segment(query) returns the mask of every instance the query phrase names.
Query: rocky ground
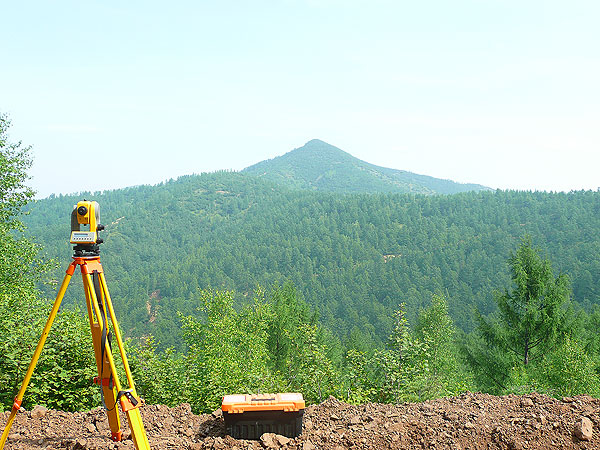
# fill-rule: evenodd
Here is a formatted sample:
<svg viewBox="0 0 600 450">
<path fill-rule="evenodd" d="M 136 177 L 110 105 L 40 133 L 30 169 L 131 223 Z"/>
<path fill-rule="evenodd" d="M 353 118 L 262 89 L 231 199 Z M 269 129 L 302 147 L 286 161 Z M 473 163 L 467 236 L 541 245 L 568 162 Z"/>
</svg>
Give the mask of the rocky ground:
<svg viewBox="0 0 600 450">
<path fill-rule="evenodd" d="M 458 397 L 425 402 L 396 405 L 369 404 L 357 406 L 343 403 L 331 398 L 321 404 L 308 407 L 305 412 L 303 434 L 295 439 L 269 434 L 263 435 L 259 441 L 236 440 L 225 434 L 225 426 L 220 411 L 207 415 L 194 415 L 186 403 L 175 408 L 157 405 L 143 406 L 142 415 L 151 448 L 155 450 L 179 449 L 188 450 L 215 449 L 262 449 L 266 448 L 303 450 L 380 449 L 430 449 L 434 450 L 499 449 L 600 449 L 600 400 L 585 396 L 557 400 L 543 395 L 510 396 L 496 397 L 485 394 L 466 393 Z M 31 411 L 19 412 L 4 450 L 65 449 L 71 450 L 130 449 L 136 448 L 126 429 L 124 442 L 114 443 L 108 437 L 110 433 L 105 413 L 99 408 L 88 412 L 68 413 L 36 407 Z M 0 413 L 0 429 L 4 428 L 9 412 Z"/>
</svg>

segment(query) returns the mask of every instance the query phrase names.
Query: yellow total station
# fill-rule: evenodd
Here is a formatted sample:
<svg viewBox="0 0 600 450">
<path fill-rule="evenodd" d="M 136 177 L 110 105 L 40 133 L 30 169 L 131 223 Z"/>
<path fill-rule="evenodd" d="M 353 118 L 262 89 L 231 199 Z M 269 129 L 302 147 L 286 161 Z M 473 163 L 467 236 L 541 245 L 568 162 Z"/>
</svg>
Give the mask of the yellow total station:
<svg viewBox="0 0 600 450">
<path fill-rule="evenodd" d="M 104 226 L 100 224 L 99 217 L 99 205 L 97 202 L 84 200 L 79 202 L 73 209 L 71 216 L 71 237 L 70 242 L 73 244 L 99 244 L 103 241 L 98 239 L 97 232 L 103 230 Z"/>
<path fill-rule="evenodd" d="M 3 449 L 14 420 L 21 407 L 24 395 L 38 360 L 71 278 L 78 266 L 82 275 L 86 303 L 98 375 L 93 382 L 99 386 L 103 404 L 107 414 L 113 441 L 122 441 L 122 434 L 119 415 L 119 409 L 126 414 L 133 441 L 137 450 L 150 450 L 149 445 L 139 409 L 143 402 L 136 392 L 120 332 L 99 255 L 99 246 L 103 241 L 97 235 L 98 231 L 102 231 L 105 227 L 99 223 L 99 206 L 97 202 L 84 200 L 79 202 L 74 208 L 71 215 L 71 243 L 75 244 L 73 260 L 67 269 L 66 274 L 57 295 L 51 311 L 28 368 L 20 389 L 14 401 L 11 413 L 0 439 L 0 450 Z M 115 338 L 129 388 L 122 385 L 117 372 L 111 345 L 111 336 Z"/>
</svg>

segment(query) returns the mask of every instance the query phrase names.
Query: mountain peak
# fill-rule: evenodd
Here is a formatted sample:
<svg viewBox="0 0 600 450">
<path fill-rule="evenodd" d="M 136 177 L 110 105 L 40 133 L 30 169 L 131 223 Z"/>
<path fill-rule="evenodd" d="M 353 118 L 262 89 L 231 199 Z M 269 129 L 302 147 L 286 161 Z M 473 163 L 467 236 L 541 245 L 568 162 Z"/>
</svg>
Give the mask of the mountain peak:
<svg viewBox="0 0 600 450">
<path fill-rule="evenodd" d="M 385 192 L 433 194 L 488 189 L 479 185 L 466 185 L 404 171 L 375 166 L 359 159 L 340 149 L 319 139 L 312 139 L 304 145 L 278 157 L 260 162 L 244 169 L 244 172 L 256 175 L 294 188 L 346 193 L 355 192 L 366 192 L 370 193 Z"/>
<path fill-rule="evenodd" d="M 312 139 L 302 146 L 291 151 L 281 156 L 280 158 L 289 159 L 293 159 L 296 157 L 306 157 L 308 154 L 311 157 L 319 158 L 322 163 L 329 163 L 336 162 L 340 157 L 344 158 L 353 159 L 352 155 L 328 143 L 318 139 Z"/>
<path fill-rule="evenodd" d="M 319 139 L 313 139 L 309 141 L 302 147 L 310 147 L 320 145 L 326 145 L 332 147 L 334 147 L 333 146 Z"/>
<path fill-rule="evenodd" d="M 317 151 L 333 153 L 342 153 L 351 156 L 351 155 L 336 147 L 324 141 L 317 139 L 312 139 L 305 144 L 301 147 L 295 149 L 287 153 L 291 153 L 295 151 Z"/>
</svg>

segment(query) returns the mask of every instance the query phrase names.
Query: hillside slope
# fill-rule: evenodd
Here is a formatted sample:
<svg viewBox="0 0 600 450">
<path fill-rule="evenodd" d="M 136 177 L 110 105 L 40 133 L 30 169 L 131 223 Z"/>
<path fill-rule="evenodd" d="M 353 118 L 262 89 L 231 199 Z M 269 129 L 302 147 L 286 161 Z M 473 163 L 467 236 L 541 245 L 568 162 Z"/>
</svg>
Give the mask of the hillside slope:
<svg viewBox="0 0 600 450">
<path fill-rule="evenodd" d="M 460 192 L 486 190 L 490 189 L 476 184 L 463 184 L 406 171 L 380 167 L 358 159 L 336 147 L 314 138 L 304 145 L 281 156 L 255 164 L 243 170 L 243 172 L 261 177 L 294 188 L 343 193 L 408 193 L 431 194 L 452 194 Z"/>
<path fill-rule="evenodd" d="M 306 450 L 375 449 L 490 450 L 600 449 L 600 400 L 582 396 L 560 400 L 540 395 L 494 397 L 486 394 L 466 393 L 458 397 L 398 405 L 368 404 L 355 406 L 342 403 L 332 397 L 319 405 L 310 406 L 305 410 L 303 434 L 292 440 L 274 435 L 263 435 L 260 441 L 237 440 L 225 434 L 224 423 L 219 410 L 211 415 L 194 415 L 187 404 L 172 408 L 156 405 L 145 405 L 141 410 L 150 445 L 153 450 L 181 449 L 185 450 L 222 449 L 273 449 Z M 107 448 L 133 450 L 134 446 L 125 423 L 123 424 L 125 441 L 112 444 L 105 412 L 98 408 L 89 412 L 68 413 L 38 409 L 18 415 L 6 445 L 5 450 L 39 450 L 43 449 L 98 450 Z M 580 434 L 582 420 L 592 425 L 591 436 Z M 0 413 L 0 428 L 4 428 L 9 412 Z"/>
<path fill-rule="evenodd" d="M 217 173 L 186 177 L 156 186 L 143 186 L 101 193 L 58 197 L 36 202 L 26 219 L 30 232 L 60 264 L 53 277 L 60 281 L 73 253 L 68 241 L 71 208 L 81 197 L 100 201 L 105 243 L 100 247 L 108 283 L 123 328 L 128 335 L 152 334 L 167 345 L 176 345 L 177 311 L 192 315 L 196 310 L 199 288 L 236 289 L 242 301 L 249 298 L 258 285 L 268 288 L 275 282 L 293 281 L 306 301 L 319 310 L 321 322 L 344 338 L 357 333 L 368 339 L 385 339 L 391 331 L 393 310 L 405 301 L 409 320 L 439 292 L 447 295 L 451 315 L 458 326 L 466 330 L 472 325 L 474 305 L 486 314 L 493 308 L 492 291 L 511 286 L 506 261 L 525 233 L 552 259 L 556 271 L 568 273 L 573 284 L 574 299 L 587 307 L 600 303 L 600 287 L 596 281 L 600 266 L 600 192 L 557 193 L 499 192 L 462 193 L 451 196 L 431 196 L 367 194 L 343 195 L 329 193 L 291 190 L 242 173 Z M 81 281 L 76 277 L 67 293 L 66 302 L 78 302 L 83 308 Z M 42 286 L 48 296 L 54 298 L 56 286 Z"/>
</svg>

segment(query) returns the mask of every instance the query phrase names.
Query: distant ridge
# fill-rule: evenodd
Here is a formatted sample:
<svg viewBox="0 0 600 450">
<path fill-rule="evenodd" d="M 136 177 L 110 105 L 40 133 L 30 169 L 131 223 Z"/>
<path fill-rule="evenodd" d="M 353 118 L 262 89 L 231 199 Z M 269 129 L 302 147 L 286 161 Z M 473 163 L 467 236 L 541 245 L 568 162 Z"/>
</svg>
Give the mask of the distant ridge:
<svg viewBox="0 0 600 450">
<path fill-rule="evenodd" d="M 272 159 L 263 161 L 243 169 L 243 172 L 264 178 L 293 188 L 344 193 L 403 193 L 434 194 L 451 194 L 468 191 L 490 190 L 490 188 L 476 184 L 463 184 L 405 171 L 377 166 L 363 161 L 336 147 L 318 139 L 313 139 L 301 147 Z"/>
</svg>

